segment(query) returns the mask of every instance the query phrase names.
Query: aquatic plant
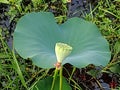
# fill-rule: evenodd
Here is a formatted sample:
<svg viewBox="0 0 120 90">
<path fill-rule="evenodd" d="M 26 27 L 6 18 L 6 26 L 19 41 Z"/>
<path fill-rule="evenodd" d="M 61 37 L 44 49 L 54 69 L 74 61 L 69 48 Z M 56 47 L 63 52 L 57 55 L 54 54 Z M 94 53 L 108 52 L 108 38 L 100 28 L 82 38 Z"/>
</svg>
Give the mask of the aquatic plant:
<svg viewBox="0 0 120 90">
<path fill-rule="evenodd" d="M 67 81 L 63 80 L 62 73 L 62 66 L 67 63 L 69 63 L 76 67 L 81 68 L 86 66 L 89 64 L 93 64 L 97 66 L 101 65 L 105 66 L 109 61 L 111 56 L 111 54 L 109 50 L 109 45 L 107 41 L 101 34 L 99 30 L 96 25 L 83 19 L 75 17 L 67 20 L 65 23 L 58 25 L 55 20 L 53 14 L 49 12 L 33 12 L 27 14 L 20 19 L 17 24 L 14 34 L 14 46 L 16 50 L 20 55 L 22 57 L 25 59 L 30 58 L 35 65 L 42 68 L 56 68 L 52 83 L 50 86 L 52 85 L 51 90 L 53 90 L 54 86 L 56 86 L 55 84 L 55 80 L 57 77 L 58 70 L 60 70 L 60 81 L 56 81 L 61 83 L 59 83 L 60 85 L 59 90 L 66 90 L 61 84 Z M 49 80 L 51 84 L 51 79 Z"/>
</svg>

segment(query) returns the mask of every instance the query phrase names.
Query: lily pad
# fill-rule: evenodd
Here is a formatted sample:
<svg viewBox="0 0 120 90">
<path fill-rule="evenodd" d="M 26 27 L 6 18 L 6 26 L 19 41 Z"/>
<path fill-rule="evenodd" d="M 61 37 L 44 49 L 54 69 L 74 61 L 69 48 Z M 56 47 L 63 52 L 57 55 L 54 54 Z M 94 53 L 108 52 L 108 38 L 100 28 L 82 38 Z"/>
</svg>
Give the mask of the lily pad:
<svg viewBox="0 0 120 90">
<path fill-rule="evenodd" d="M 80 18 L 75 17 L 67 20 L 65 23 L 58 25 L 55 20 L 53 14 L 49 12 L 31 12 L 33 13 L 29 13 L 24 16 L 18 21 L 14 34 L 14 45 L 16 50 L 21 56 L 22 57 L 26 59 L 29 58 L 31 58 L 34 64 L 42 68 L 53 68 L 55 63 L 57 62 L 55 52 L 55 47 L 56 43 L 64 43 L 70 45 L 73 49 L 71 53 L 68 57 L 63 60 L 62 64 L 69 63 L 79 68 L 84 67 L 89 64 L 102 65 L 104 66 L 105 65 L 109 62 L 111 55 L 109 48 L 109 45 L 107 41 L 101 34 L 99 30 L 96 25 L 90 22 L 84 20 Z"/>
</svg>

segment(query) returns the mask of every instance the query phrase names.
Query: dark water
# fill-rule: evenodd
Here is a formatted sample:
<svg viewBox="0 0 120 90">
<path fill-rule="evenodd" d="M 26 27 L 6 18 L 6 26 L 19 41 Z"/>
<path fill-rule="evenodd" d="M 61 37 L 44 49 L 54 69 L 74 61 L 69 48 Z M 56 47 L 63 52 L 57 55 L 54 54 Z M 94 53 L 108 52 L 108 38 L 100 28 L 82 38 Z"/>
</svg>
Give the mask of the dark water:
<svg viewBox="0 0 120 90">
<path fill-rule="evenodd" d="M 0 4 L 0 26 L 2 29 L 2 34 L 5 39 L 7 42 L 9 47 L 12 48 L 12 38 L 11 31 L 13 31 L 15 27 L 15 26 L 14 22 L 11 21 L 10 23 L 10 18 L 7 14 L 6 16 L 6 12 L 10 11 L 9 10 L 9 5 L 1 3 Z"/>
<path fill-rule="evenodd" d="M 86 14 L 90 13 L 90 8 L 93 9 L 97 4 L 98 0 L 72 0 L 72 2 L 68 4 L 68 9 L 69 13 L 68 11 L 68 17 L 77 17 L 75 16 L 79 17 L 83 17 L 87 15 Z"/>
<path fill-rule="evenodd" d="M 109 73 L 105 73 L 99 72 L 102 68 L 101 67 L 97 67 L 91 64 L 92 65 L 89 65 L 85 68 L 80 69 L 78 68 L 77 67 L 72 77 L 72 79 L 74 79 L 77 83 L 79 85 L 84 89 L 82 90 L 111 90 L 111 88 L 113 88 L 116 90 L 118 89 L 115 89 L 119 84 L 118 84 L 120 79 L 118 75 L 118 74 Z M 71 74 L 73 69 L 71 65 L 69 64 L 64 65 L 65 69 L 66 67 L 70 74 Z M 95 70 L 93 71 L 97 72 L 94 78 L 89 74 L 87 73 L 91 70 Z M 67 78 L 70 76 L 66 74 L 68 73 L 63 73 L 63 75 Z M 73 84 L 72 81 L 71 84 Z"/>
</svg>

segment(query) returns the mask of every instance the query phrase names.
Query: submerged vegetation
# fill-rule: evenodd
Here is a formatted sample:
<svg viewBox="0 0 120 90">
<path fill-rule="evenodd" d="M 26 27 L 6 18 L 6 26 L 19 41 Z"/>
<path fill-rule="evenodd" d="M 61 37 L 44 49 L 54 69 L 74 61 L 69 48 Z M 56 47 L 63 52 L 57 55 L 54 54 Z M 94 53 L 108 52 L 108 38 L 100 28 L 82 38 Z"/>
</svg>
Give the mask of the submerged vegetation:
<svg viewBox="0 0 120 90">
<path fill-rule="evenodd" d="M 61 82 L 65 85 L 64 90 L 71 90 L 70 88 L 72 88 L 72 90 L 85 90 L 85 89 L 90 90 L 99 89 L 103 90 L 116 89 L 120 90 L 120 34 L 120 1 L 118 0 L 74 0 L 67 2 L 67 0 L 50 0 L 0 0 L 0 55 L 0 90 L 26 90 L 30 89 L 37 90 L 34 86 L 41 85 L 42 90 L 45 90 L 44 87 L 49 88 L 53 85 L 54 85 L 54 83 L 51 76 L 54 76 L 58 82 L 55 84 L 55 88 L 59 87 L 59 83 L 61 86 Z M 104 66 L 107 62 L 105 64 L 104 59 L 101 66 L 100 65 L 99 67 L 97 63 L 94 63 L 88 62 L 88 66 L 80 64 L 71 64 L 74 62 L 66 62 L 67 64 L 64 63 L 63 69 L 59 72 L 60 76 L 62 71 L 62 78 L 59 82 L 59 76 L 56 76 L 53 69 L 46 69 L 35 66 L 37 65 L 32 64 L 31 59 L 24 60 L 24 59 L 20 57 L 18 53 L 15 51 L 14 46 L 12 43 L 14 29 L 15 31 L 16 24 L 20 18 L 28 13 L 33 12 L 39 12 L 41 11 L 47 12 L 51 12 L 54 14 L 56 22 L 59 24 L 63 24 L 62 29 L 65 25 L 63 23 L 67 22 L 68 19 L 76 16 L 80 18 L 84 18 L 86 20 L 96 24 L 102 34 L 103 37 L 106 38 L 109 43 L 109 45 L 111 53 L 111 58 L 106 66 Z M 44 86 L 45 82 L 51 84 L 49 83 L 53 83 L 51 85 L 46 87 L 46 85 Z M 83 37 L 82 37 L 84 41 L 85 38 L 89 38 L 89 33 L 87 37 L 87 35 Z M 25 51 L 24 53 L 22 53 L 25 58 L 27 58 Z M 27 34 L 31 35 L 30 37 L 34 37 L 30 33 L 31 32 L 27 32 Z M 32 44 L 34 42 L 30 40 L 28 44 Z M 98 39 L 96 42 L 98 45 L 100 42 Z M 94 61 L 98 62 L 100 62 L 94 59 L 97 59 L 93 57 Z M 21 46 L 23 49 L 29 47 L 23 47 Z M 79 65 L 83 68 L 78 68 Z M 92 40 L 88 42 L 95 42 Z M 101 56 L 106 57 L 104 54 Z M 63 41 L 67 42 L 67 39 Z M 34 60 L 39 57 L 35 57 Z M 58 72 L 59 71 L 55 71 L 57 74 Z M 74 50 L 74 46 L 73 48 L 72 52 Z M 39 84 L 37 82 L 40 80 Z M 29 52 L 32 53 L 31 55 L 35 53 Z M 26 34 L 25 32 L 22 33 Z M 73 35 L 76 36 L 77 34 Z M 49 62 L 48 67 L 50 63 Z M 77 24 L 76 22 L 75 25 Z M 25 37 L 20 37 L 23 38 Z M 68 44 L 70 43 L 65 43 Z"/>
</svg>

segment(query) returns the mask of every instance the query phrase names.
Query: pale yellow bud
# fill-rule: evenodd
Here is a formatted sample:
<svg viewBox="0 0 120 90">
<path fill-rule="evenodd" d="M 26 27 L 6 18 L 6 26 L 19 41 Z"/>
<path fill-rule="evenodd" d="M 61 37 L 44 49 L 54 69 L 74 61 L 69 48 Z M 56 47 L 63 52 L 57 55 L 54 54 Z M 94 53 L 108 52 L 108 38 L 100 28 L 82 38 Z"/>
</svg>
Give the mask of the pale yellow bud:
<svg viewBox="0 0 120 90">
<path fill-rule="evenodd" d="M 71 53 L 72 49 L 72 47 L 66 44 L 62 43 L 56 43 L 55 50 L 56 55 L 57 59 L 58 62 L 61 63 L 62 63 L 63 60 Z"/>
</svg>

